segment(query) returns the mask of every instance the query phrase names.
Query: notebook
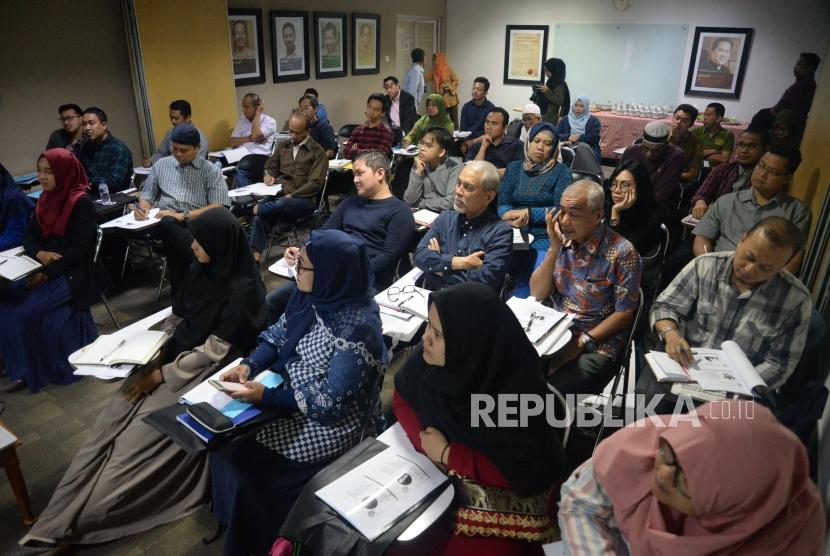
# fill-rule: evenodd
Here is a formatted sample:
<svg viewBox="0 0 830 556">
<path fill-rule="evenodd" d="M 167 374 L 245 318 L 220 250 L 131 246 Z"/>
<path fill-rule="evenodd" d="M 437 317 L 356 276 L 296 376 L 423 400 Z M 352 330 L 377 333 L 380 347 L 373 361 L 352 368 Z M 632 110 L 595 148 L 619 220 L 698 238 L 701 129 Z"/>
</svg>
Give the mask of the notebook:
<svg viewBox="0 0 830 556">
<path fill-rule="evenodd" d="M 269 186 L 262 182 L 252 184 L 229 190 L 228 195 L 233 198 L 234 197 L 246 196 L 250 195 L 255 196 L 276 196 L 281 192 L 283 187 L 282 184 L 276 184 Z"/>
<path fill-rule="evenodd" d="M 567 318 L 566 314 L 545 306 L 535 301 L 514 297 L 507 300 L 507 305 L 513 312 L 532 344 L 538 345 L 551 334 L 555 327 L 562 321 Z M 562 334 L 568 329 L 562 329 Z"/>
<path fill-rule="evenodd" d="M 68 361 L 75 366 L 92 365 L 102 365 L 113 366 L 119 364 L 143 365 L 149 362 L 166 342 L 169 337 L 165 332 L 154 330 L 142 330 L 125 337 L 121 334 L 104 335 L 100 336 L 91 344 L 79 351 Z"/>
<path fill-rule="evenodd" d="M 36 271 L 42 267 L 41 263 L 25 255 L 24 248 L 21 246 L 0 252 L 0 277 L 4 278 L 10 281 L 18 280 Z"/>
<path fill-rule="evenodd" d="M 426 209 L 421 209 L 414 212 L 413 215 L 415 222 L 420 225 L 428 227 L 438 218 L 439 214 L 433 211 Z"/>
</svg>

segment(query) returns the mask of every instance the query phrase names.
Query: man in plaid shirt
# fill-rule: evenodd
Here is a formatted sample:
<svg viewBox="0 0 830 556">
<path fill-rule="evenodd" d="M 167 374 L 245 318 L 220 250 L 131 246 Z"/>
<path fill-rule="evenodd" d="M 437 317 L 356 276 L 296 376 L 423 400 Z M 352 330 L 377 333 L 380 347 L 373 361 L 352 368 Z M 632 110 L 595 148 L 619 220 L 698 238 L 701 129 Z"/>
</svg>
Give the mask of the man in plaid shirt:
<svg viewBox="0 0 830 556">
<path fill-rule="evenodd" d="M 800 359 L 805 346 L 812 308 L 811 292 L 796 278 L 784 269 L 792 257 L 802 249 L 803 234 L 793 223 L 783 217 L 773 216 L 759 221 L 740 239 L 735 252 L 719 252 L 700 255 L 688 264 L 654 302 L 650 316 L 651 326 L 665 344 L 666 354 L 683 365 L 694 364 L 689 347 L 719 348 L 724 340 L 733 340 L 739 344 L 759 374 L 771 389 L 779 388 L 794 370 Z"/>
</svg>

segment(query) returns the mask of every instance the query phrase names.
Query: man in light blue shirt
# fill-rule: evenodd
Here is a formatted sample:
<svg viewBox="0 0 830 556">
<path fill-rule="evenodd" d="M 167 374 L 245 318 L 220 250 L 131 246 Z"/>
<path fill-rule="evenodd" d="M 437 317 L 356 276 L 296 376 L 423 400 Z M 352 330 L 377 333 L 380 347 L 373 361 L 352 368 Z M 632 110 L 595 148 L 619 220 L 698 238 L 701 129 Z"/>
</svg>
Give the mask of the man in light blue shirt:
<svg viewBox="0 0 830 556">
<path fill-rule="evenodd" d="M 403 82 L 402 89 L 409 93 L 415 98 L 416 108 L 421 102 L 424 96 L 424 66 L 425 54 L 424 50 L 420 48 L 415 48 L 411 53 L 413 64 L 406 74 Z"/>
</svg>

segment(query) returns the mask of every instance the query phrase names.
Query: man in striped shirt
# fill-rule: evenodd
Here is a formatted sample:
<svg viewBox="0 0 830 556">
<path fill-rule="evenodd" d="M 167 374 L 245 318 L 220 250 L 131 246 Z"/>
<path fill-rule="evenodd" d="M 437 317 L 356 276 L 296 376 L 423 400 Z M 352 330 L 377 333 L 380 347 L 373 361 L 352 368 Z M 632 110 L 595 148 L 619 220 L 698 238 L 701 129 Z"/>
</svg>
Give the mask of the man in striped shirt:
<svg viewBox="0 0 830 556">
<path fill-rule="evenodd" d="M 365 113 L 367 123 L 355 127 L 343 149 L 344 157 L 353 159 L 363 152 L 371 150 L 382 150 L 386 155 L 391 155 L 393 136 L 392 131 L 382 123 L 387 111 L 387 101 L 385 95 L 374 93 L 369 96 Z"/>
<path fill-rule="evenodd" d="M 187 221 L 214 207 L 230 205 L 227 186 L 219 169 L 199 155 L 200 133 L 192 124 L 186 123 L 174 127 L 171 136 L 171 156 L 164 157 L 155 162 L 143 186 L 140 198 L 134 212 L 136 220 L 146 219 L 149 211 L 155 204 L 160 210 L 157 216 L 161 221 L 152 231 L 164 242 L 171 283 L 171 289 L 174 295 L 194 258 L 191 248 L 193 238 L 187 228 Z"/>
<path fill-rule="evenodd" d="M 720 252 L 701 255 L 688 264 L 654 302 L 650 316 L 651 326 L 665 344 L 665 352 L 684 366 L 693 363 L 689 347 L 718 348 L 723 341 L 731 339 L 740 345 L 758 373 L 772 390 L 780 387 L 793 372 L 804 350 L 812 309 L 811 293 L 800 281 L 786 270 L 785 265 L 802 249 L 803 235 L 797 226 L 783 217 L 771 216 L 759 221 L 740 239 L 735 252 Z"/>
</svg>

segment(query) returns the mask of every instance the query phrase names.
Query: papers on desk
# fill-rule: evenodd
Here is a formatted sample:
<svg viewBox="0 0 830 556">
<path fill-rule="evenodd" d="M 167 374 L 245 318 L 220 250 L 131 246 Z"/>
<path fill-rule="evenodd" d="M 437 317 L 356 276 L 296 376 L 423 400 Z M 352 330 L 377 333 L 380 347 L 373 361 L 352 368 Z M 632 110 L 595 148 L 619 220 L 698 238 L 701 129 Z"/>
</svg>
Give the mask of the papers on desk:
<svg viewBox="0 0 830 556">
<path fill-rule="evenodd" d="M 691 214 L 690 214 L 680 220 L 683 225 L 693 228 L 696 227 L 700 220 L 696 218 Z"/>
<path fill-rule="evenodd" d="M 13 281 L 18 280 L 36 271 L 43 266 L 40 262 L 25 255 L 24 247 L 20 246 L 1 252 L 0 253 L 0 277 Z"/>
<path fill-rule="evenodd" d="M 422 226 L 429 227 L 435 220 L 440 214 L 428 209 L 419 209 L 412 214 L 416 223 Z"/>
<path fill-rule="evenodd" d="M 411 285 L 407 285 L 402 288 L 393 286 L 375 296 L 375 300 L 383 313 L 392 316 L 405 320 L 409 320 L 409 316 L 413 316 L 426 321 L 428 317 L 428 297 L 431 291 Z"/>
<path fill-rule="evenodd" d="M 690 367 L 684 367 L 669 357 L 666 353 L 651 351 L 644 356 L 658 382 L 696 382 L 699 387 L 708 391 L 737 393 L 748 396 L 759 396 L 767 386 L 737 343 L 733 341 L 726 341 L 721 344 L 722 349 L 696 348 L 691 349 L 696 364 Z"/>
<path fill-rule="evenodd" d="M 447 477 L 425 456 L 410 448 L 390 447 L 316 492 L 317 496 L 336 511 L 371 542 L 405 516 L 431 493 L 447 482 Z"/>
<path fill-rule="evenodd" d="M 293 280 L 296 279 L 296 271 L 294 267 L 290 266 L 287 262 L 284 257 L 278 260 L 268 268 L 269 271 L 279 276 Z"/>
<path fill-rule="evenodd" d="M 126 378 L 136 366 L 129 364 L 118 364 L 113 366 L 101 365 L 84 365 L 76 366 L 75 371 L 72 373 L 77 376 L 91 376 L 98 379 L 107 380 L 118 378 Z"/>
<path fill-rule="evenodd" d="M 399 146 L 393 147 L 392 152 L 394 155 L 405 156 L 414 156 L 418 154 L 418 149 L 417 145 L 411 145 L 405 149 Z"/>
<path fill-rule="evenodd" d="M 15 183 L 19 186 L 29 186 L 40 183 L 35 172 L 28 174 L 17 176 L 13 178 Z"/>
<path fill-rule="evenodd" d="M 143 229 L 158 224 L 159 220 L 156 216 L 160 210 L 159 208 L 154 208 L 149 210 L 148 217 L 144 220 L 136 220 L 135 216 L 133 211 L 130 211 L 122 216 L 99 225 L 102 229 L 111 228 L 119 228 L 133 230 Z"/>
<path fill-rule="evenodd" d="M 242 358 L 238 358 L 186 393 L 178 399 L 180 404 L 191 405 L 202 402 L 206 402 L 233 420 L 254 405 L 252 404 L 235 400 L 209 383 L 210 380 L 220 380 L 221 375 L 240 364 Z M 276 388 L 284 381 L 280 375 L 270 371 L 263 371 L 256 376 L 254 380 L 270 388 Z"/>
<path fill-rule="evenodd" d="M 209 152 L 209 156 L 214 157 L 224 157 L 229 164 L 235 164 L 245 156 L 250 154 L 246 148 L 242 147 L 236 147 L 238 148 L 225 149 L 225 150 Z"/>
<path fill-rule="evenodd" d="M 550 336 L 558 325 L 567 318 L 566 314 L 545 306 L 537 301 L 512 297 L 507 302 L 508 307 L 513 311 L 531 343 L 537 345 Z"/>
<path fill-rule="evenodd" d="M 136 175 L 149 175 L 152 168 L 150 167 L 138 166 L 140 167 L 135 167 L 133 170 Z"/>
<path fill-rule="evenodd" d="M 473 133 L 470 131 L 454 131 L 453 134 L 453 138 L 458 139 L 465 139 L 471 135 Z"/>
<path fill-rule="evenodd" d="M 282 184 L 276 184 L 269 186 L 261 182 L 260 182 L 233 189 L 228 192 L 229 197 L 252 196 L 276 196 L 281 192 L 283 187 Z"/>
<path fill-rule="evenodd" d="M 92 343 L 70 356 L 69 361 L 72 365 L 82 366 L 86 365 L 109 366 L 120 364 L 127 364 L 142 365 L 149 362 L 166 342 L 168 337 L 164 331 L 150 330 L 139 330 L 127 337 L 117 334 L 104 335 L 100 336 Z"/>
</svg>

